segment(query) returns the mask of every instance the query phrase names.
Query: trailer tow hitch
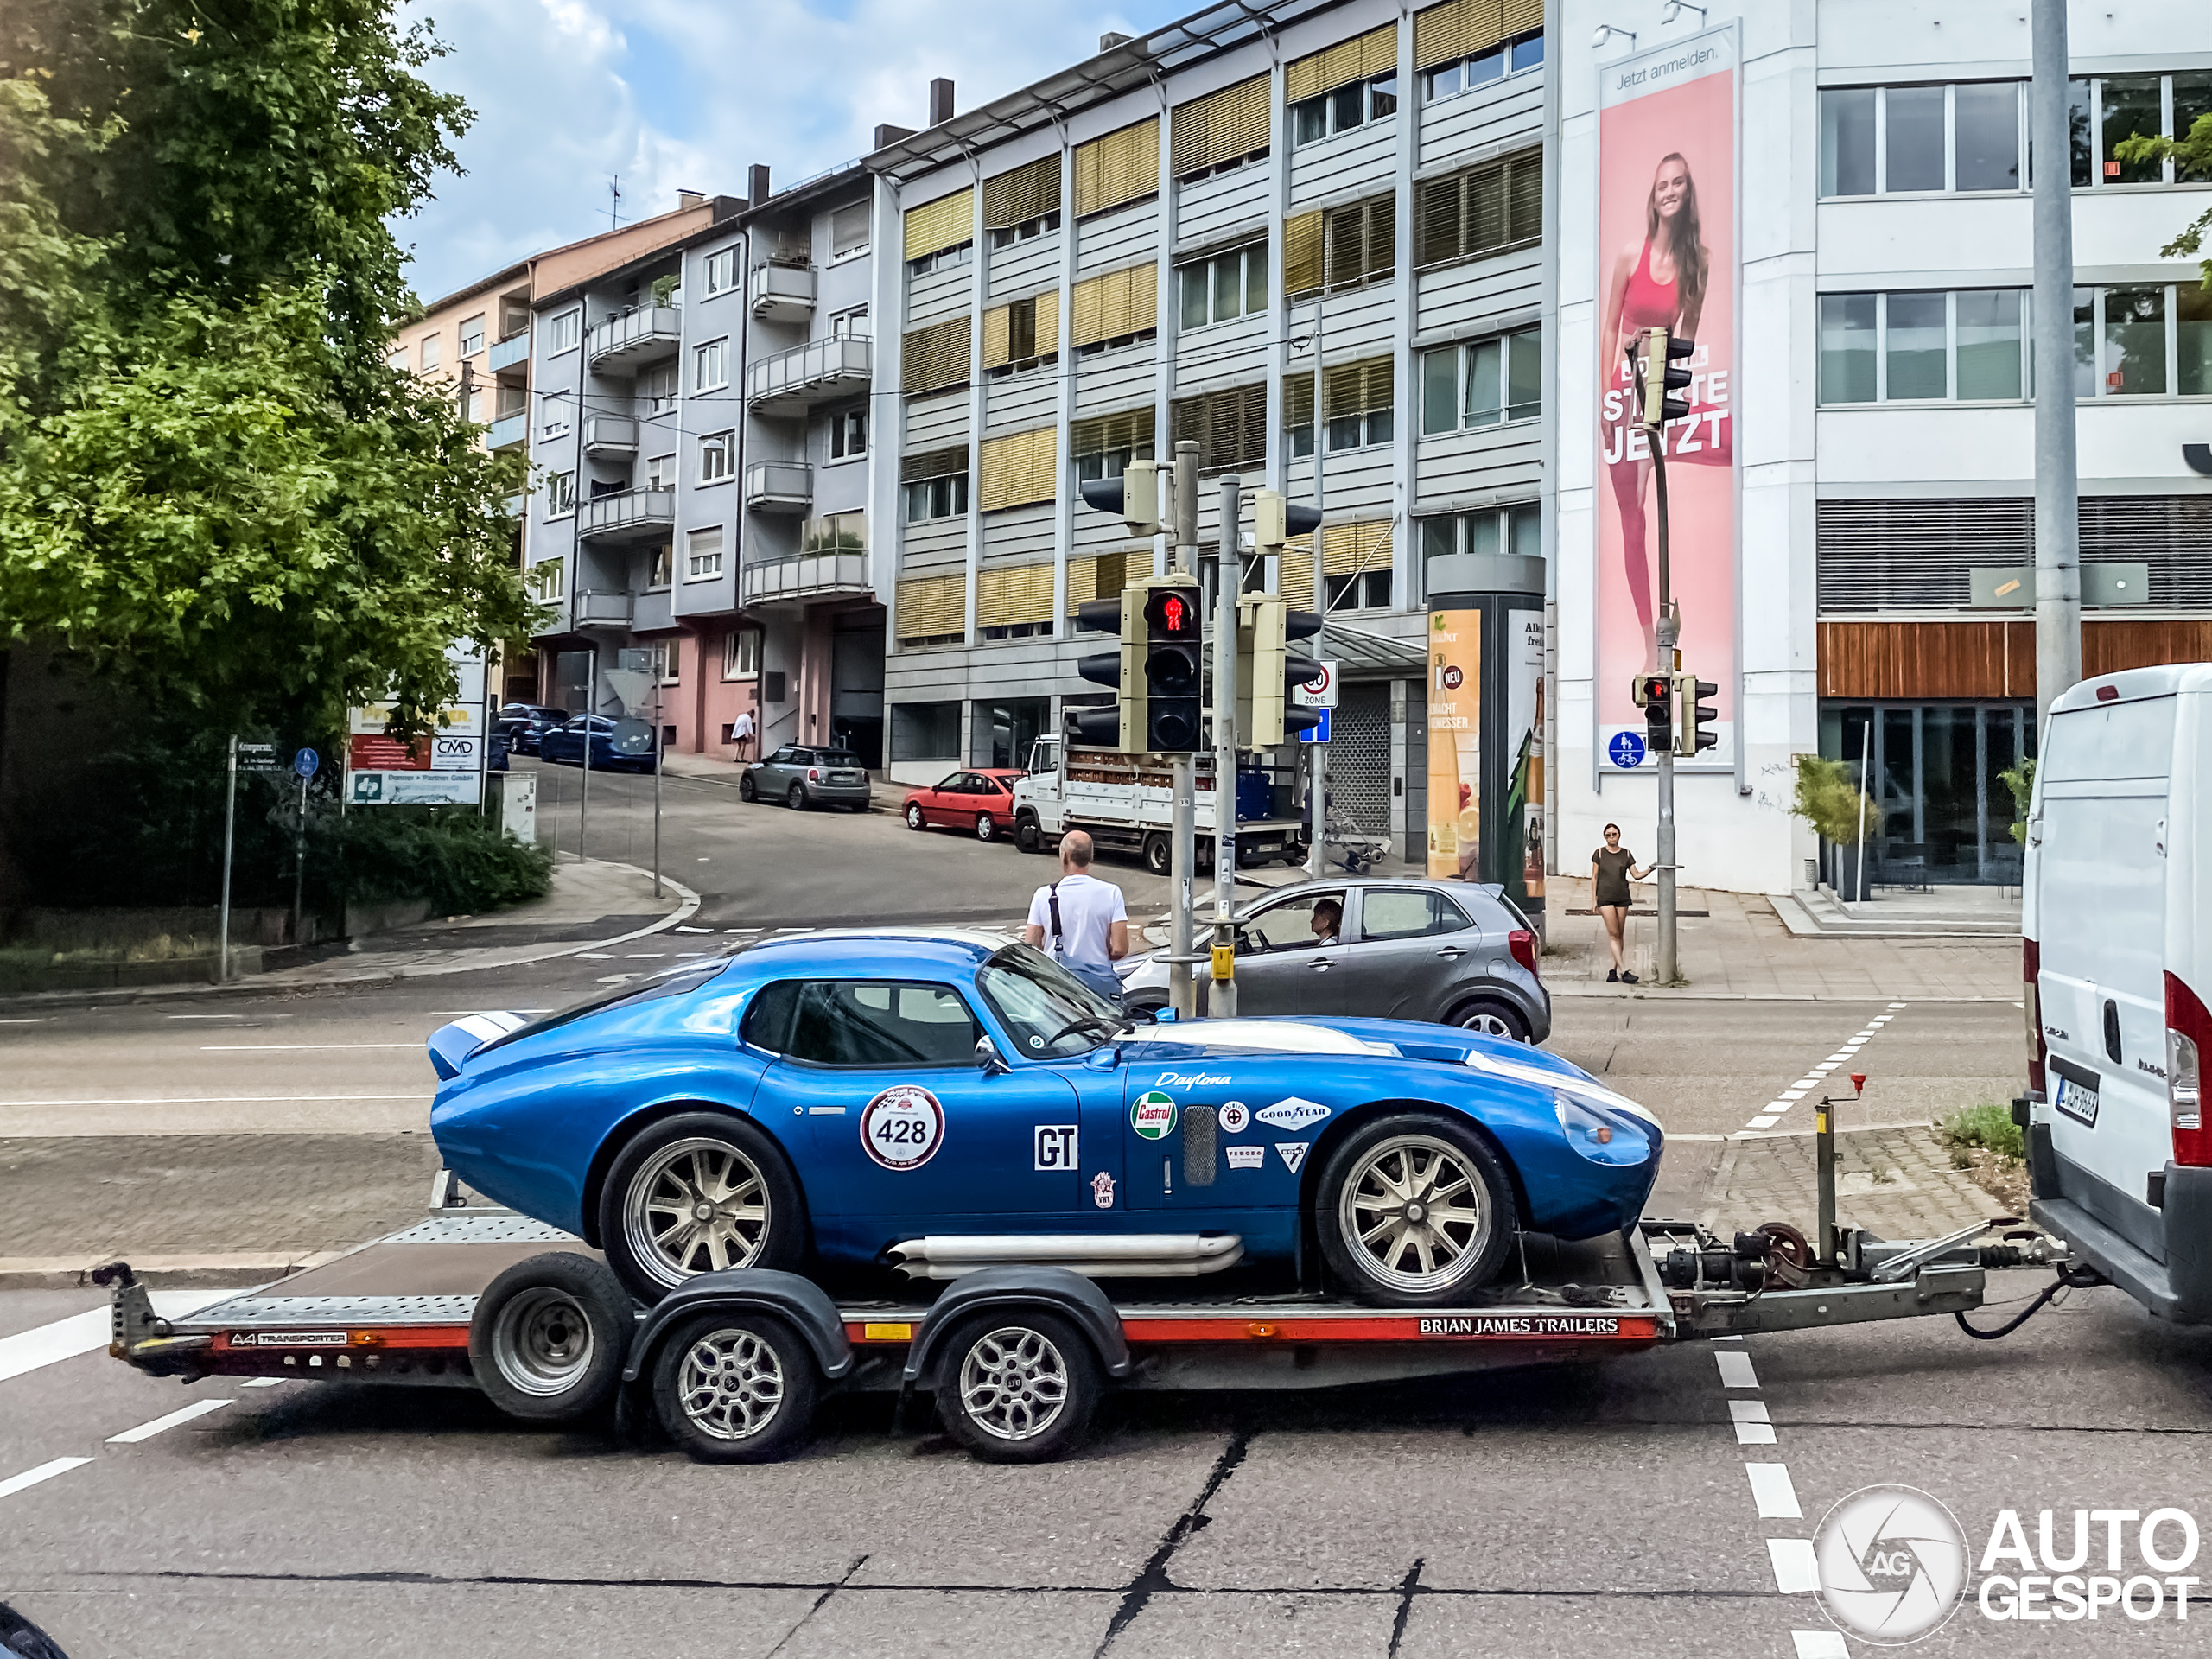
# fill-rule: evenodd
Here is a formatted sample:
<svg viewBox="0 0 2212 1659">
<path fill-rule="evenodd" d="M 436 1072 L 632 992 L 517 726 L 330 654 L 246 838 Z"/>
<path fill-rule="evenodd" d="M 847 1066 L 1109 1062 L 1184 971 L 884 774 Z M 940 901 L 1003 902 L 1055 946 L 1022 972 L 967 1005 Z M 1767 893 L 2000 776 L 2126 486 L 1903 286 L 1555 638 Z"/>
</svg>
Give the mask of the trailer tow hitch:
<svg viewBox="0 0 2212 1659">
<path fill-rule="evenodd" d="M 2056 1281 L 2046 1287 L 2018 1313 L 2000 1327 L 1985 1330 L 1971 1324 L 1963 1312 L 1954 1313 L 1959 1328 L 1970 1337 L 1985 1341 L 1994 1341 L 2013 1332 L 2062 1292 L 2072 1288 L 2085 1288 L 2111 1282 L 2101 1274 L 2089 1266 L 2070 1267 L 2062 1262 L 2056 1267 Z"/>
</svg>

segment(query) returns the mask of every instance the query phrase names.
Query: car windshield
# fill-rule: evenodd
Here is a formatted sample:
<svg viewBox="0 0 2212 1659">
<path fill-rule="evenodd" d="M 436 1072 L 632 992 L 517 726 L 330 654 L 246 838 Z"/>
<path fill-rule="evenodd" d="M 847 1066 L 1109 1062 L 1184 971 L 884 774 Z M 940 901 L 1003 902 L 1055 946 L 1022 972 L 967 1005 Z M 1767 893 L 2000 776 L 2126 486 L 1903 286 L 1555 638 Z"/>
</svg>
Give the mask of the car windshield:
<svg viewBox="0 0 2212 1659">
<path fill-rule="evenodd" d="M 977 971 L 977 989 L 1010 1035 L 1020 1052 L 1032 1058 L 1062 1058 L 1086 1052 L 1117 1034 L 1128 1024 L 1119 1010 L 1041 952 L 1025 944 L 1014 944 L 1000 950 Z"/>
<path fill-rule="evenodd" d="M 853 752 L 842 750 L 822 750 L 817 752 L 819 764 L 833 767 L 854 767 L 859 765 L 857 757 Z"/>
</svg>

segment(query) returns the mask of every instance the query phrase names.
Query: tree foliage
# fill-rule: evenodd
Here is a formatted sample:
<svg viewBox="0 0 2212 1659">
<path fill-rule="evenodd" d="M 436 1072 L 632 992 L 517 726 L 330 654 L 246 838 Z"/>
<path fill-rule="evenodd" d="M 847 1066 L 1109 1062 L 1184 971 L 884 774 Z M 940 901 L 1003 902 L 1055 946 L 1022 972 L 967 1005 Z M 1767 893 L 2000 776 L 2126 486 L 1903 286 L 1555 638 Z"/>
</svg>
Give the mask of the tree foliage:
<svg viewBox="0 0 2212 1659">
<path fill-rule="evenodd" d="M 2188 132 L 2175 139 L 2143 136 L 2129 137 L 2115 146 L 2115 156 L 2130 164 L 2157 160 L 2173 159 L 2178 175 L 2185 178 L 2212 179 L 2212 111 L 2196 117 Z M 2207 208 L 2160 250 L 2163 257 L 2173 258 L 2202 256 L 2207 235 L 2212 233 L 2212 208 Z M 2200 260 L 2204 288 L 2212 291 L 2212 255 Z"/>
<path fill-rule="evenodd" d="M 331 730 L 349 703 L 391 694 L 413 728 L 454 686 L 445 647 L 462 638 L 485 646 L 530 629 L 502 500 L 522 486 L 517 464 L 481 452 L 452 394 L 387 365 L 392 325 L 414 307 L 387 220 L 414 210 L 452 155 L 469 112 L 418 74 L 441 50 L 426 26 L 399 29 L 382 0 L 11 0 L 0 12 L 0 631 L 12 639 L 53 639 L 140 689 L 220 722 L 270 717 L 298 730 Z"/>
<path fill-rule="evenodd" d="M 1792 815 L 1804 818 L 1824 840 L 1840 843 L 1856 842 L 1863 834 L 1870 837 L 1879 832 L 1885 815 L 1881 804 L 1862 791 L 1858 769 L 1847 761 L 1802 753 L 1795 757 L 1796 773 Z"/>
</svg>

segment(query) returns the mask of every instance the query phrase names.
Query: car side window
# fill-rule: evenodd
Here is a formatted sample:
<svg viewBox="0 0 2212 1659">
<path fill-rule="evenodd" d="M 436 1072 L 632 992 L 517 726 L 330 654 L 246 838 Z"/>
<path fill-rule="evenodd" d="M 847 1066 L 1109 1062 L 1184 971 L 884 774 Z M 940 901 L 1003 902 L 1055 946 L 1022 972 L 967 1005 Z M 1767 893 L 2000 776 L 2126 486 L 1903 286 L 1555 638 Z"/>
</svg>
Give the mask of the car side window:
<svg viewBox="0 0 2212 1659">
<path fill-rule="evenodd" d="M 741 1039 L 747 1045 L 779 1054 L 787 1052 L 793 1016 L 801 982 L 782 980 L 764 987 L 754 995 L 741 1026 Z"/>
<path fill-rule="evenodd" d="M 959 791 L 963 783 L 964 774 L 957 772 L 947 777 L 934 787 L 936 791 L 941 793 L 956 793 Z"/>
<path fill-rule="evenodd" d="M 1363 893 L 1361 938 L 1369 942 L 1417 938 L 1458 931 L 1469 925 L 1468 918 L 1452 899 L 1430 889 L 1369 888 Z"/>
<path fill-rule="evenodd" d="M 799 985 L 788 1046 L 783 1051 L 793 1058 L 823 1065 L 859 1066 L 971 1064 L 981 1030 L 957 991 L 945 985 L 909 981 L 806 981 Z"/>
<path fill-rule="evenodd" d="M 1340 892 L 1305 894 L 1274 906 L 1249 918 L 1240 931 L 1249 949 L 1257 953 L 1315 948 L 1339 934 L 1344 897 Z M 1317 914 L 1320 916 L 1324 925 L 1316 929 Z"/>
</svg>

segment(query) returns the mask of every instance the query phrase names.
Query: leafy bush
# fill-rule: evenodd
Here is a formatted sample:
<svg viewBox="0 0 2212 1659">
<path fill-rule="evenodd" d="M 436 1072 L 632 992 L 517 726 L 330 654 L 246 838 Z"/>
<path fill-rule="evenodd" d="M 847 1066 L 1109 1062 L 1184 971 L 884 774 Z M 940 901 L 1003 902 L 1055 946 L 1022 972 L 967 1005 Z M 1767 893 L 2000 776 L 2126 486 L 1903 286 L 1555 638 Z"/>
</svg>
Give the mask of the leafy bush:
<svg viewBox="0 0 2212 1659">
<path fill-rule="evenodd" d="M 2013 1122 L 2009 1106 L 1993 1102 L 1982 1102 L 1949 1115 L 1940 1126 L 1941 1135 L 1955 1149 L 1982 1147 L 2015 1163 L 2024 1160 L 2025 1154 L 2024 1131 Z"/>
<path fill-rule="evenodd" d="M 2014 807 L 2010 832 L 2015 842 L 2024 845 L 2026 821 L 2030 810 L 2036 766 L 2035 758 L 2024 759 L 2017 766 L 2000 771 L 1999 776 L 2012 797 Z"/>
<path fill-rule="evenodd" d="M 1870 838 L 1879 832 L 1885 816 L 1880 804 L 1861 794 L 1857 770 L 1847 761 L 1801 753 L 1795 758 L 1796 773 L 1792 815 L 1805 818 L 1825 841 L 1848 844 L 1859 839 L 1863 823 L 1864 833 Z"/>
<path fill-rule="evenodd" d="M 368 899 L 428 898 L 435 912 L 446 914 L 472 914 L 543 896 L 549 891 L 554 864 L 549 850 L 505 836 L 496 821 L 471 808 L 402 807 L 382 807 L 325 817 L 310 830 L 308 871 L 323 906 Z"/>
</svg>

